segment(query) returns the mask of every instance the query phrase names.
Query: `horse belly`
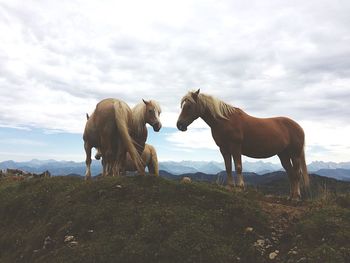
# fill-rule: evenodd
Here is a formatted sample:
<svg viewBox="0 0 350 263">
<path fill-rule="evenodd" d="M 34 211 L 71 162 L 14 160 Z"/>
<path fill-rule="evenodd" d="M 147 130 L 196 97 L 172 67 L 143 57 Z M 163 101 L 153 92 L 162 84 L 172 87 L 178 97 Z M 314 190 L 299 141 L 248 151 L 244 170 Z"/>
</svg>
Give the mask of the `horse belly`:
<svg viewBox="0 0 350 263">
<path fill-rule="evenodd" d="M 287 146 L 287 144 L 283 138 L 275 137 L 267 137 L 263 138 L 258 138 L 252 139 L 254 138 L 244 140 L 242 144 L 242 154 L 248 157 L 255 158 L 268 158 L 273 156 L 283 151 Z"/>
</svg>

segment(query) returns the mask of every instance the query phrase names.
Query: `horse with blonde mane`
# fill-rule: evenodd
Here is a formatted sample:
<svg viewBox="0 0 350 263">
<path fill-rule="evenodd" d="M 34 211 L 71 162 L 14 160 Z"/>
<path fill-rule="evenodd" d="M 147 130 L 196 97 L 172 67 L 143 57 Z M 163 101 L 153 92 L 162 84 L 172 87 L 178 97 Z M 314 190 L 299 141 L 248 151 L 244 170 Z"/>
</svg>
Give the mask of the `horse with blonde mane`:
<svg viewBox="0 0 350 263">
<path fill-rule="evenodd" d="M 126 156 L 127 151 L 140 175 L 144 175 L 144 168 L 141 157 L 147 137 L 146 123 L 149 123 L 155 131 L 159 131 L 161 127 L 161 123 L 159 119 L 160 107 L 158 103 L 154 101 L 144 101 L 137 105 L 131 110 L 126 103 L 116 99 L 105 99 L 98 103 L 94 112 L 89 118 L 87 113 L 87 121 L 83 137 L 84 141 L 84 146 L 86 153 L 86 178 L 91 178 L 91 173 L 90 169 L 91 161 L 91 150 L 94 146 L 98 151 L 95 157 L 98 159 L 102 156 L 103 174 L 104 176 L 109 174 L 118 175 L 125 172 Z"/>
<path fill-rule="evenodd" d="M 162 126 L 160 119 L 161 109 L 160 105 L 157 101 L 153 100 L 145 101 L 147 100 L 142 99 L 142 102 L 139 103 L 132 108 L 132 116 L 133 116 L 130 129 L 129 130 L 130 134 L 134 141 L 136 147 L 139 154 L 142 155 L 148 135 L 146 124 L 150 124 L 155 132 L 159 132 Z"/>
<path fill-rule="evenodd" d="M 146 144 L 143 152 L 142 153 L 141 158 L 143 162 L 144 170 L 147 166 L 149 174 L 156 176 L 159 176 L 159 171 L 157 154 L 155 149 L 152 145 Z M 129 154 L 127 155 L 126 170 L 126 171 L 130 171 L 132 172 L 137 170 L 137 169 L 132 161 Z"/>
<path fill-rule="evenodd" d="M 300 190 L 301 179 L 303 179 L 305 187 L 309 187 L 309 178 L 305 161 L 304 144 L 304 133 L 302 128 L 294 121 L 285 117 L 263 118 L 257 118 L 249 115 L 242 110 L 228 104 L 209 95 L 203 94 L 198 90 L 195 92 L 189 92 L 181 99 L 181 107 L 182 109 L 177 122 L 177 128 L 182 131 L 186 131 L 188 126 L 195 120 L 200 117 L 208 124 L 211 129 L 212 135 L 215 142 L 219 148 L 224 160 L 225 164 L 228 181 L 228 188 L 232 189 L 235 185 L 232 175 L 232 159 L 233 157 L 237 178 L 237 182 L 238 186 L 244 188 L 244 182 L 242 174 L 242 165 L 241 156 L 243 155 L 254 158 L 268 158 L 277 155 L 288 175 L 290 183 L 290 199 L 298 199 L 301 197 Z"/>
</svg>

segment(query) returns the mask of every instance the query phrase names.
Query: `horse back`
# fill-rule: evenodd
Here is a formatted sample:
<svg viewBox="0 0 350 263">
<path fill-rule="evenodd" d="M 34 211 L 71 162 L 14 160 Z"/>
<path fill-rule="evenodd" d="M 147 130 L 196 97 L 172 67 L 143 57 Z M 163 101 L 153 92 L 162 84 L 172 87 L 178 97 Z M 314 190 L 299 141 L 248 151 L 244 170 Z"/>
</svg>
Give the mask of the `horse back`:
<svg viewBox="0 0 350 263">
<path fill-rule="evenodd" d="M 243 139 L 243 146 L 252 157 L 261 157 L 272 156 L 281 152 L 287 151 L 290 152 L 298 152 L 302 150 L 304 145 L 304 132 L 300 125 L 290 118 L 284 117 L 262 118 L 257 118 L 248 116 L 244 121 Z"/>
</svg>

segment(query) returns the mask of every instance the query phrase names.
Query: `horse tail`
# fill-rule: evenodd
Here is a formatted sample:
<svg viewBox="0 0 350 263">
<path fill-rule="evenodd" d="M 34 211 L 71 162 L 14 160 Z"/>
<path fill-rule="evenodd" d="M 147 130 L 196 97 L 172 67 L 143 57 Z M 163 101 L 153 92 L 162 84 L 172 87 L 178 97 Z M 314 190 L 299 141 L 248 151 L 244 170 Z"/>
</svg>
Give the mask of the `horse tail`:
<svg viewBox="0 0 350 263">
<path fill-rule="evenodd" d="M 150 174 L 154 174 L 155 176 L 159 176 L 159 170 L 157 154 L 155 148 L 153 146 L 149 145 L 151 158 L 150 162 L 148 166 L 148 169 Z"/>
<path fill-rule="evenodd" d="M 304 186 L 308 189 L 309 189 L 310 183 L 309 175 L 308 174 L 306 162 L 305 157 L 305 151 L 303 148 L 301 155 L 300 160 L 301 158 L 301 169 L 302 177 L 304 182 Z"/>
<path fill-rule="evenodd" d="M 128 152 L 138 171 L 141 175 L 144 175 L 144 171 L 141 158 L 137 151 L 135 147 L 132 139 L 129 134 L 127 122 L 128 114 L 122 107 L 118 107 L 119 102 L 114 102 L 113 107 L 114 105 L 115 118 L 117 129 L 121 138 L 122 143 L 124 144 Z"/>
</svg>

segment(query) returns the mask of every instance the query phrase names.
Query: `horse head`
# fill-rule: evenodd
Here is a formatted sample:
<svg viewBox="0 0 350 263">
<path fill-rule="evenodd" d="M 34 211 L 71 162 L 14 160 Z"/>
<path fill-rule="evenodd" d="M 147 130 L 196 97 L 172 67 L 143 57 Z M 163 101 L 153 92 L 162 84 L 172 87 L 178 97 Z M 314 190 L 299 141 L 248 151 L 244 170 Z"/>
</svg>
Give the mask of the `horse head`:
<svg viewBox="0 0 350 263">
<path fill-rule="evenodd" d="M 148 101 L 147 101 L 143 99 L 143 101 L 146 107 L 145 114 L 145 122 L 151 125 L 152 126 L 154 131 L 157 132 L 161 129 L 162 125 L 159 116 L 160 118 L 161 109 L 158 103 L 157 102 L 152 100 Z"/>
<path fill-rule="evenodd" d="M 178 119 L 177 124 L 177 128 L 182 131 L 186 131 L 188 126 L 195 120 L 199 117 L 200 117 L 200 106 L 198 103 L 198 97 L 200 92 L 200 88 L 195 92 L 190 92 L 185 96 L 182 98 L 181 103 L 181 112 Z"/>
</svg>

